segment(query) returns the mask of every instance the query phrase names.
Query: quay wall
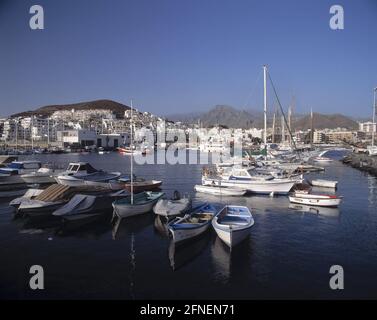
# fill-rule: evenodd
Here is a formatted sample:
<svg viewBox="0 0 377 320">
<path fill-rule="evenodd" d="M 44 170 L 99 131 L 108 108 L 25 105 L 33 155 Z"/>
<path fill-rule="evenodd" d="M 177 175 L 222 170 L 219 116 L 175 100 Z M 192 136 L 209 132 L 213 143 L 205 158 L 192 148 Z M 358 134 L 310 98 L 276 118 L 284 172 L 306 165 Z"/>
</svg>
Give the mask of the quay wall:
<svg viewBox="0 0 377 320">
<path fill-rule="evenodd" d="M 359 169 L 359 170 L 367 172 L 373 175 L 377 176 L 377 157 L 375 156 L 370 156 L 366 154 L 362 154 L 352 153 L 343 158 L 342 161 L 343 163 L 351 166 L 351 167 Z"/>
</svg>

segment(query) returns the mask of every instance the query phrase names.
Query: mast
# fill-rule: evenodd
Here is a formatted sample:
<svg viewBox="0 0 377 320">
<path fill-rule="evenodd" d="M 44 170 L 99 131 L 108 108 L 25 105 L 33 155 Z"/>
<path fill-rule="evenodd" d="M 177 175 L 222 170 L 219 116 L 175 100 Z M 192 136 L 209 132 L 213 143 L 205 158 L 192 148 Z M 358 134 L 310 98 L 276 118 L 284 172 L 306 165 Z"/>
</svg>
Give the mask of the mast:
<svg viewBox="0 0 377 320">
<path fill-rule="evenodd" d="M 16 133 L 16 152 L 18 149 L 18 118 L 15 122 L 16 126 L 15 128 L 16 130 L 15 129 Z"/>
<path fill-rule="evenodd" d="M 288 110 L 288 127 L 290 131 L 292 131 L 291 124 L 292 109 L 291 105 Z M 289 143 L 291 146 L 292 142 L 292 138 L 290 134 L 289 136 Z"/>
<path fill-rule="evenodd" d="M 33 133 L 34 129 L 33 131 L 34 127 L 34 115 L 32 115 L 31 122 L 31 140 L 32 152 L 34 149 L 34 135 Z"/>
<path fill-rule="evenodd" d="M 131 99 L 131 118 L 130 122 L 131 126 L 131 132 L 130 137 L 131 141 L 130 145 L 131 151 L 131 188 L 131 204 L 132 206 L 134 202 L 133 191 L 133 102 Z"/>
<path fill-rule="evenodd" d="M 264 80 L 264 140 L 265 148 L 267 145 L 267 66 L 265 65 L 263 66 Z"/>
<path fill-rule="evenodd" d="M 276 142 L 275 141 L 275 124 L 276 118 L 275 120 L 276 114 L 276 112 L 274 112 L 273 117 L 272 133 L 272 143 Z"/>
<path fill-rule="evenodd" d="M 284 121 L 284 117 L 282 114 L 281 119 L 281 142 L 282 144 L 285 143 L 285 126 Z"/>
<path fill-rule="evenodd" d="M 372 148 L 374 147 L 375 139 L 375 135 L 376 125 L 375 121 L 376 115 L 376 95 L 377 87 L 375 87 L 374 90 L 373 108 L 372 127 Z"/>
<path fill-rule="evenodd" d="M 47 120 L 48 124 L 48 130 L 47 134 L 48 142 L 47 146 L 49 147 L 50 143 L 50 119 L 48 116 Z"/>
<path fill-rule="evenodd" d="M 311 123 L 310 138 L 310 142 L 312 148 L 313 145 L 314 136 L 313 119 L 313 112 L 311 107 Z"/>
</svg>

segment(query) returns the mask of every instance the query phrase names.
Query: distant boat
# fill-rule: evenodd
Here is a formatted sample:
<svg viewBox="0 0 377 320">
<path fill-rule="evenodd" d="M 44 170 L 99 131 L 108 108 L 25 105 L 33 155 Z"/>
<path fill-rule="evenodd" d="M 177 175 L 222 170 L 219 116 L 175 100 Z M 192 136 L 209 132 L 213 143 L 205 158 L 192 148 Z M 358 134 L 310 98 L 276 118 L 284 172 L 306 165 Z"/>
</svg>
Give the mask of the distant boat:
<svg viewBox="0 0 377 320">
<path fill-rule="evenodd" d="M 295 193 L 289 196 L 289 198 L 290 202 L 295 203 L 314 206 L 335 207 L 339 206 L 343 198 L 338 196 L 332 195 L 311 194 L 307 194 Z"/>
<path fill-rule="evenodd" d="M 250 234 L 250 229 L 254 224 L 254 220 L 250 211 L 247 207 L 242 206 L 238 206 L 228 205 L 223 208 L 214 218 L 212 221 L 212 225 L 218 236 L 223 242 L 231 248 L 235 246 L 239 243 L 246 239 Z"/>
<path fill-rule="evenodd" d="M 205 193 L 214 195 L 219 196 L 242 196 L 246 194 L 247 190 L 238 188 L 227 187 L 215 185 L 195 185 L 194 188 L 197 192 Z"/>
<path fill-rule="evenodd" d="M 198 236 L 207 230 L 213 218 L 216 213 L 216 209 L 213 205 L 209 204 L 204 204 L 195 208 L 190 212 L 183 217 L 177 218 L 171 221 L 168 225 L 169 230 L 172 234 L 174 243 L 180 243 L 184 241 Z"/>
<path fill-rule="evenodd" d="M 169 217 L 175 216 L 186 213 L 187 211 L 191 209 L 192 205 L 192 201 L 191 197 L 180 198 L 179 193 L 175 192 L 174 198 L 170 199 L 159 199 L 154 208 L 154 210 L 155 214 L 163 216 L 168 218 Z"/>
<path fill-rule="evenodd" d="M 320 156 L 316 156 L 318 157 L 314 157 L 313 160 L 315 162 L 332 162 L 333 160 L 333 159 L 326 157 Z"/>
</svg>

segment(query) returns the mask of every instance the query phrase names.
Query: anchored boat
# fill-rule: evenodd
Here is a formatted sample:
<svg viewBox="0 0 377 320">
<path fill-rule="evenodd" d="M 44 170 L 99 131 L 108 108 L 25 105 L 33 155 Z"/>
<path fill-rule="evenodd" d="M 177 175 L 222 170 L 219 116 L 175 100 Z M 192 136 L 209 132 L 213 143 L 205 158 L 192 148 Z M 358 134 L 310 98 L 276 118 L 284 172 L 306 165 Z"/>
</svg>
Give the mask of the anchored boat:
<svg viewBox="0 0 377 320">
<path fill-rule="evenodd" d="M 238 206 L 228 205 L 223 208 L 212 220 L 212 225 L 218 236 L 223 242 L 231 248 L 246 239 L 250 234 L 250 229 L 254 224 L 254 220 L 250 211 L 247 207 L 242 206 Z"/>
<path fill-rule="evenodd" d="M 246 194 L 247 190 L 238 188 L 227 187 L 215 185 L 195 185 L 194 188 L 197 192 L 205 193 L 214 195 L 219 196 L 242 196 Z"/>
<path fill-rule="evenodd" d="M 172 235 L 174 243 L 179 243 L 184 241 L 198 236 L 207 230 L 213 218 L 216 213 L 216 209 L 213 205 L 209 204 L 204 204 L 195 208 L 189 213 L 183 217 L 177 218 L 171 221 L 168 225 L 169 230 Z"/>
<path fill-rule="evenodd" d="M 334 195 L 309 194 L 305 194 L 299 193 L 295 193 L 289 196 L 289 198 L 290 202 L 295 203 L 307 205 L 318 206 L 331 207 L 335 207 L 339 206 L 342 200 L 342 197 Z"/>
<path fill-rule="evenodd" d="M 167 218 L 178 215 L 183 214 L 192 208 L 192 201 L 191 197 L 189 197 L 181 198 L 178 192 L 176 190 L 172 199 L 160 199 L 156 204 L 153 210 L 154 210 L 155 214 L 163 216 Z"/>
</svg>

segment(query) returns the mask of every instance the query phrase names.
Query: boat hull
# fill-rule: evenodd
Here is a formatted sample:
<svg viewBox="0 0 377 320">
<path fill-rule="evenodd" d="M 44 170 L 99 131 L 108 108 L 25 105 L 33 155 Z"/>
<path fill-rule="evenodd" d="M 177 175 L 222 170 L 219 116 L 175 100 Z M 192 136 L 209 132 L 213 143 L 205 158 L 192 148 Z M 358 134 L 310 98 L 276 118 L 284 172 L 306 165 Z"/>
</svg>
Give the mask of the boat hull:
<svg viewBox="0 0 377 320">
<path fill-rule="evenodd" d="M 196 237 L 202 234 L 207 231 L 210 225 L 210 220 L 209 222 L 198 227 L 193 228 L 177 229 L 169 228 L 169 232 L 170 231 L 172 235 L 173 241 L 175 244 L 182 243 L 188 240 Z"/>
<path fill-rule="evenodd" d="M 305 198 L 292 196 L 288 196 L 291 203 L 295 203 L 299 204 L 315 206 L 330 207 L 338 207 L 340 204 L 342 199 L 340 198 L 331 198 L 327 199 L 323 198 L 319 199 L 313 198 Z"/>
<path fill-rule="evenodd" d="M 243 229 L 237 230 L 233 230 L 229 228 L 228 229 L 228 230 L 214 227 L 215 230 L 218 236 L 227 246 L 231 248 L 235 246 L 243 241 L 247 238 L 249 237 L 251 228 L 252 228 L 252 225 L 248 227 Z"/>
<path fill-rule="evenodd" d="M 265 181 L 254 181 L 244 180 L 246 181 L 238 180 L 213 179 L 207 178 L 202 178 L 202 185 L 218 185 L 235 188 L 244 189 L 252 193 L 261 194 L 268 194 L 272 193 L 277 194 L 288 194 L 294 185 L 296 183 L 300 180 L 295 180 L 279 181 L 275 180 Z"/>
<path fill-rule="evenodd" d="M 248 190 L 233 188 L 219 186 L 203 185 L 197 185 L 193 188 L 198 192 L 210 194 L 218 196 L 243 196 L 247 191 Z"/>
</svg>

